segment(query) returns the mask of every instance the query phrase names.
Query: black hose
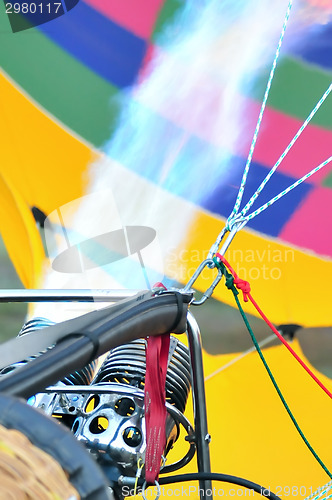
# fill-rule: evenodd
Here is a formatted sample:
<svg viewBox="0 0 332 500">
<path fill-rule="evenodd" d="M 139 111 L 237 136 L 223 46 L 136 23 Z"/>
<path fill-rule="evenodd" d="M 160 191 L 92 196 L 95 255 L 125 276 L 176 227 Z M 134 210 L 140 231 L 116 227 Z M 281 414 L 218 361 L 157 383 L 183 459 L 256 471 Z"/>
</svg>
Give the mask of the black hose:
<svg viewBox="0 0 332 500">
<path fill-rule="evenodd" d="M 175 293 L 168 293 L 147 299 L 123 311 L 116 308 L 115 315 L 110 307 L 110 315 L 105 317 L 105 313 L 100 319 L 79 332 L 68 331 L 67 336 L 53 348 L 16 370 L 11 374 L 1 377 L 0 384 L 0 392 L 27 398 L 41 391 L 51 384 L 55 383 L 74 371 L 84 367 L 95 358 L 115 347 L 129 342 L 138 338 L 166 333 L 170 331 L 181 333 L 185 331 L 186 327 L 187 308 L 190 296 L 184 295 L 184 301 L 180 317 L 179 315 L 179 304 Z M 174 326 L 175 318 L 180 318 L 180 322 Z"/>
</svg>

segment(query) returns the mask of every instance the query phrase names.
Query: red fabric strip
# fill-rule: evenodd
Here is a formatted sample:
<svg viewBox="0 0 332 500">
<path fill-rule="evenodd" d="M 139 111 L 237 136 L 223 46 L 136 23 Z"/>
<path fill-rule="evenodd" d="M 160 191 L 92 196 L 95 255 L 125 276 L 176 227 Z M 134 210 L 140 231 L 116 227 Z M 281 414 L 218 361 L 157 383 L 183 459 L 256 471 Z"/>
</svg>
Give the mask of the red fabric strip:
<svg viewBox="0 0 332 500">
<path fill-rule="evenodd" d="M 166 442 L 166 435 L 165 426 L 167 413 L 165 403 L 165 388 L 170 340 L 170 334 L 165 334 L 158 336 L 148 337 L 147 343 L 146 356 L 145 398 L 145 415 L 146 437 L 145 472 L 145 479 L 147 483 L 152 484 L 158 480 L 161 462 L 161 458 L 165 448 Z"/>
</svg>

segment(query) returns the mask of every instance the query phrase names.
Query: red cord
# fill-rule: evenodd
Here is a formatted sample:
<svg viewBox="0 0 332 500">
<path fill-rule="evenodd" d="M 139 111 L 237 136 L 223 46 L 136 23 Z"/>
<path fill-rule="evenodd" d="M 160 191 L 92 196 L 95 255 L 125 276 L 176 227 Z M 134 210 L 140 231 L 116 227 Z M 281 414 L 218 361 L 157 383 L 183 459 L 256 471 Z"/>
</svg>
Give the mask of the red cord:
<svg viewBox="0 0 332 500">
<path fill-rule="evenodd" d="M 238 289 L 242 290 L 243 294 L 243 298 L 246 303 L 249 299 L 256 309 L 260 315 L 271 329 L 285 346 L 289 351 L 307 372 L 312 378 L 332 400 L 332 394 L 325 386 L 310 369 L 306 364 L 292 348 L 289 344 L 268 319 L 258 305 L 251 295 L 250 291 L 250 284 L 246 281 L 239 278 L 235 271 L 224 257 L 217 252 L 216 257 L 222 261 L 232 274 L 234 278 L 234 283 Z"/>
</svg>

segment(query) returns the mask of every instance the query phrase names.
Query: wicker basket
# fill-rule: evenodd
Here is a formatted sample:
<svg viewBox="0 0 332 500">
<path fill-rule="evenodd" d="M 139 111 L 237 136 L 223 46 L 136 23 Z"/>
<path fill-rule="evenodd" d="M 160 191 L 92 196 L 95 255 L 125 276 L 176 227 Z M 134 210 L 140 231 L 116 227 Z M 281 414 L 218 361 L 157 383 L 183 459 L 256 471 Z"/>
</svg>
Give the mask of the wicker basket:
<svg viewBox="0 0 332 500">
<path fill-rule="evenodd" d="M 70 483 L 67 475 L 58 462 L 52 457 L 42 450 L 33 445 L 24 434 L 19 431 L 12 429 L 8 429 L 0 425 L 0 500 L 79 500 L 80 496 Z"/>
</svg>

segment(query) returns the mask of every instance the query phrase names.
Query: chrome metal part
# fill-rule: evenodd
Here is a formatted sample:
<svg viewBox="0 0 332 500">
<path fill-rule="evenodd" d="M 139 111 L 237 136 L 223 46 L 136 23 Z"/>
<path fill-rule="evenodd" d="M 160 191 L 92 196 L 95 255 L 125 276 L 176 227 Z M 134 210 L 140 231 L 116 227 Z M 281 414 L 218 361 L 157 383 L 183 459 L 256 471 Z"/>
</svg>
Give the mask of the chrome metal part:
<svg viewBox="0 0 332 500">
<path fill-rule="evenodd" d="M 231 229 L 229 234 L 219 252 L 220 255 L 225 255 L 226 252 L 234 237 L 237 233 L 240 230 L 244 227 L 247 221 L 240 220 L 239 222 L 234 222 L 234 224 Z"/>
<path fill-rule="evenodd" d="M 194 284 L 205 268 L 206 267 L 211 269 L 215 268 L 215 264 L 212 259 L 207 259 L 201 263 L 187 284 L 183 290 L 185 292 L 191 289 Z M 204 292 L 200 300 L 192 300 L 191 304 L 196 306 L 201 305 L 209 298 L 212 296 L 214 290 L 222 278 L 223 274 L 221 269 L 219 269 L 216 277 L 213 281 L 209 288 Z"/>
<path fill-rule="evenodd" d="M 183 289 L 184 292 L 191 291 L 192 287 L 200 275 L 207 266 L 211 268 L 214 267 L 214 263 L 212 259 L 206 259 L 200 264 L 186 285 Z"/>
<path fill-rule="evenodd" d="M 89 386 L 76 386 L 67 391 L 63 386 L 58 393 L 58 386 L 47 390 L 43 400 L 38 400 L 39 404 L 43 404 L 48 413 L 68 420 L 69 416 L 76 418 L 72 423 L 72 429 L 77 438 L 93 453 L 101 464 L 116 470 L 117 474 L 135 477 L 137 470 L 137 461 L 140 457 L 144 463 L 146 444 L 145 425 L 144 390 L 146 367 L 146 339 L 139 339 L 112 349 Z M 166 383 L 166 397 L 168 413 L 166 420 L 166 446 L 164 452 L 165 457 L 179 437 L 180 424 L 184 425 L 188 436 L 189 450 L 183 458 L 177 462 L 164 467 L 162 473 L 176 470 L 189 462 L 195 453 L 194 432 L 182 415 L 184 411 L 191 386 L 191 376 L 190 357 L 188 348 L 175 337 L 171 336 Z M 52 398 L 53 408 L 45 405 L 47 398 Z M 54 400 L 53 388 L 57 396 Z M 76 406 L 75 401 L 80 401 Z"/>
<path fill-rule="evenodd" d="M 119 473 L 134 477 L 137 467 L 137 456 L 144 456 L 145 448 L 144 401 L 143 387 L 145 370 L 142 347 L 144 339 L 116 348 L 112 351 L 91 385 L 83 385 L 76 379 L 77 385 L 66 385 L 62 383 L 47 389 L 41 394 L 36 395 L 30 404 L 44 409 L 48 414 L 71 418 L 73 431 L 79 440 L 84 441 L 91 452 L 98 455 L 98 461 L 111 464 L 118 468 Z M 168 413 L 166 428 L 169 446 L 177 440 L 180 424 L 184 427 L 188 435 L 187 440 L 190 445 L 189 450 L 183 458 L 174 464 L 168 465 L 163 469 L 162 474 L 177 470 L 190 461 L 197 448 L 197 463 L 199 472 L 210 472 L 209 436 L 207 426 L 207 422 L 201 340 L 199 328 L 192 314 L 188 312 L 188 321 L 187 332 L 189 344 L 189 355 L 182 343 L 178 342 L 173 349 L 169 359 L 168 376 L 168 401 L 166 405 Z M 182 413 L 192 380 L 195 430 Z M 211 480 L 200 481 L 201 499 L 210 500 Z M 215 264 L 210 260 L 206 260 L 204 266 Z"/>
<path fill-rule="evenodd" d="M 208 259 L 212 259 L 218 251 L 221 243 L 225 235 L 228 231 L 227 227 L 225 226 L 219 234 L 216 240 L 213 245 L 212 245 L 208 254 Z"/>
<path fill-rule="evenodd" d="M 219 267 L 218 272 L 218 273 L 212 284 L 203 294 L 200 300 L 194 300 L 190 303 L 193 305 L 196 306 L 202 305 L 207 299 L 211 297 L 214 291 L 214 290 L 221 280 L 223 275 L 223 273 L 221 269 Z"/>
<path fill-rule="evenodd" d="M 146 359 L 145 355 L 146 345 L 146 339 L 139 339 L 132 342 L 117 347 L 112 350 L 105 360 L 92 383 L 94 385 L 104 382 L 115 382 L 143 389 L 144 385 L 146 368 Z M 170 344 L 170 353 L 167 371 L 166 382 L 166 400 L 177 407 L 182 412 L 184 412 L 191 385 L 190 360 L 188 348 L 175 337 L 171 335 Z"/>
<path fill-rule="evenodd" d="M 105 465 L 109 464 L 118 469 L 119 473 L 131 475 L 136 475 L 138 457 L 144 459 L 146 444 L 144 418 L 144 394 L 134 396 L 130 394 L 121 395 L 114 391 L 99 395 L 93 394 L 87 397 L 83 403 L 82 412 L 74 421 L 72 430 L 77 438 L 95 455 L 99 462 Z"/>
<path fill-rule="evenodd" d="M 188 316 L 188 327 L 187 331 L 191 361 L 192 372 L 192 376 L 194 419 L 197 453 L 197 464 L 199 472 L 210 472 L 210 460 L 209 443 L 210 441 L 207 424 L 206 402 L 205 393 L 201 337 L 199 327 L 193 315 L 189 311 Z M 212 484 L 210 480 L 200 480 L 200 496 L 202 500 L 212 500 Z"/>
<path fill-rule="evenodd" d="M 59 416 L 67 426 L 71 426 L 73 419 L 72 417 L 79 411 L 81 398 L 64 393 L 58 394 L 56 390 L 55 392 L 48 394 L 42 393 L 36 394 L 28 399 L 28 404 L 42 410 L 49 415 Z M 86 385 L 90 384 L 94 376 L 96 369 L 96 362 L 94 361 L 81 369 L 70 374 L 57 383 L 57 386 L 62 387 L 81 385 Z M 46 327 L 54 325 L 54 321 L 40 317 L 36 317 L 26 322 L 23 326 L 18 335 L 19 337 L 28 336 L 33 332 L 42 331 Z M 51 345 L 48 349 L 15 363 L 9 365 L 0 370 L 0 377 L 8 375 L 36 358 L 51 348 Z"/>
<path fill-rule="evenodd" d="M 108 451 L 114 454 L 118 452 L 106 447 L 104 440 L 107 436 L 107 427 L 101 442 L 99 438 L 104 432 L 95 434 L 98 421 L 94 420 L 98 415 L 107 419 L 115 414 L 110 411 L 106 413 L 111 407 L 115 408 L 116 403 L 121 399 L 130 398 L 136 406 L 138 414 L 142 416 L 142 421 L 137 423 L 144 436 L 144 417 L 142 410 L 144 403 L 144 392 L 134 387 L 115 383 L 103 383 L 92 386 L 53 386 L 45 389 L 45 395 L 53 395 L 53 405 L 46 408 L 48 414 L 59 415 L 67 414 L 77 417 L 73 424 L 73 430 L 78 439 L 84 442 L 94 455 L 101 456 L 103 461 L 110 461 Z M 166 402 L 166 407 L 168 412 L 167 429 L 174 429 L 174 421 L 176 425 L 176 433 L 181 425 L 187 434 L 186 440 L 189 444 L 189 449 L 185 456 L 176 462 L 165 466 L 161 472 L 163 474 L 176 471 L 191 461 L 196 450 L 194 430 L 188 419 L 172 404 Z M 127 455 L 127 462 L 120 458 L 122 465 L 127 464 L 125 468 L 126 472 L 132 472 L 137 465 L 137 457 L 134 465 L 132 455 L 136 448 L 128 447 L 124 444 L 124 451 Z M 123 419 L 125 423 L 123 431 L 130 427 L 136 427 L 135 413 Z M 64 408 L 59 402 L 59 396 L 66 394 L 71 406 Z M 85 408 L 94 406 L 98 402 L 95 409 L 87 412 Z M 105 402 L 107 407 L 105 413 L 101 410 Z M 98 424 L 102 426 L 107 423 L 102 421 Z M 100 400 L 93 400 L 97 394 Z M 141 450 L 143 457 L 145 448 Z M 33 406 L 41 407 L 39 403 Z M 119 444 L 119 441 L 111 444 Z M 92 432 L 89 426 L 92 425 Z M 130 417 L 134 418 L 130 422 Z"/>
<path fill-rule="evenodd" d="M 143 290 L 138 290 L 120 289 L 116 290 L 100 289 L 22 289 L 2 289 L 0 292 L 0 302 L 116 302 L 132 296 L 133 296 Z"/>
<path fill-rule="evenodd" d="M 213 245 L 211 247 L 207 259 L 211 259 L 218 253 L 224 255 L 235 234 L 241 229 L 243 228 L 247 221 L 244 217 L 233 218 L 235 219 L 228 220 L 224 228 L 222 229 Z M 219 250 L 221 243 L 225 236 L 229 232 L 231 232 L 220 251 Z"/>
<path fill-rule="evenodd" d="M 157 490 L 156 495 L 154 500 L 159 500 L 161 493 L 161 489 L 159 484 L 156 480 L 155 482 L 155 486 Z M 146 491 L 147 483 L 145 482 L 143 483 L 142 492 L 142 496 L 143 500 L 148 500 L 146 495 Z"/>
<path fill-rule="evenodd" d="M 28 399 L 28 404 L 42 410 L 49 415 L 61 418 L 68 416 L 68 417 L 75 417 L 82 413 L 81 409 L 85 399 L 86 399 L 83 394 L 73 393 L 68 393 L 68 386 L 60 382 L 58 386 L 54 387 L 54 392 L 46 393 L 39 393 L 33 396 Z M 67 392 L 61 392 L 62 387 Z M 76 388 L 80 386 L 72 386 Z M 72 425 L 72 418 L 70 420 Z"/>
<path fill-rule="evenodd" d="M 142 391 L 130 386 L 122 386 L 121 384 L 113 383 L 107 383 L 94 386 L 61 386 L 63 387 L 55 386 L 51 386 L 45 389 L 42 393 L 48 394 L 53 393 L 64 394 L 71 394 L 85 396 L 96 394 L 108 394 L 112 391 L 116 391 L 120 395 L 125 395 L 129 393 L 134 397 L 142 397 Z M 189 420 L 174 406 L 166 401 L 166 406 L 168 413 L 184 427 L 192 437 L 194 430 Z"/>
<path fill-rule="evenodd" d="M 218 237 L 216 241 L 209 251 L 208 258 L 201 263 L 183 290 L 185 292 L 191 289 L 194 284 L 205 268 L 206 267 L 212 269 L 216 267 L 213 257 L 217 254 L 220 244 L 222 240 L 228 231 L 225 226 L 221 232 Z M 191 304 L 197 306 L 201 305 L 205 303 L 207 299 L 211 297 L 216 287 L 222 279 L 223 273 L 219 267 L 218 272 L 216 277 L 208 289 L 203 293 L 202 297 L 198 300 L 192 300 Z M 236 233 L 245 225 L 247 221 L 242 219 L 242 218 L 234 222 L 228 236 L 221 249 L 219 253 L 220 255 L 224 255 L 233 239 Z"/>
</svg>

